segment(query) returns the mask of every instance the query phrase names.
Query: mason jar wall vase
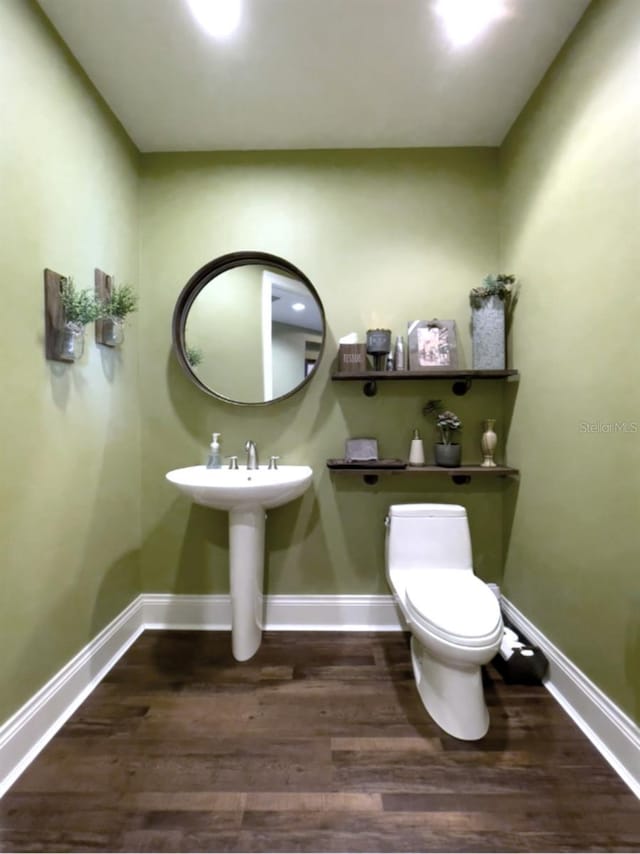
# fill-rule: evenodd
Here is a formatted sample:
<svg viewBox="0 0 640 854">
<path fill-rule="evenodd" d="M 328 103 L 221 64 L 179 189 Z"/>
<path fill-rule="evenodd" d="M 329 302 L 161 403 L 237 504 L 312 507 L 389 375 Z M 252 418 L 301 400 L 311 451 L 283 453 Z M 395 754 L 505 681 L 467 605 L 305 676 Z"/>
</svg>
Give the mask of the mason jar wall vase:
<svg viewBox="0 0 640 854">
<path fill-rule="evenodd" d="M 63 327 L 58 330 L 56 341 L 57 353 L 61 360 L 73 362 L 80 359 L 84 351 L 84 325 L 71 322 L 67 322 Z"/>
<path fill-rule="evenodd" d="M 488 419 L 483 422 L 483 432 L 481 440 L 481 447 L 483 456 L 482 467 L 497 467 L 494 458 L 494 454 L 497 443 L 497 436 L 495 432 L 495 419 Z"/>
<path fill-rule="evenodd" d="M 505 344 L 505 302 L 496 295 L 482 298 L 477 305 L 472 306 L 472 337 L 473 369 L 505 369 L 506 365 Z"/>
<path fill-rule="evenodd" d="M 448 467 L 452 468 L 459 467 L 461 462 L 461 445 L 458 443 L 435 443 L 434 448 L 435 464 L 442 467 Z"/>
<path fill-rule="evenodd" d="M 124 323 L 122 318 L 114 317 L 105 317 L 102 322 L 102 343 L 107 346 L 112 347 L 117 347 L 124 341 Z"/>
</svg>

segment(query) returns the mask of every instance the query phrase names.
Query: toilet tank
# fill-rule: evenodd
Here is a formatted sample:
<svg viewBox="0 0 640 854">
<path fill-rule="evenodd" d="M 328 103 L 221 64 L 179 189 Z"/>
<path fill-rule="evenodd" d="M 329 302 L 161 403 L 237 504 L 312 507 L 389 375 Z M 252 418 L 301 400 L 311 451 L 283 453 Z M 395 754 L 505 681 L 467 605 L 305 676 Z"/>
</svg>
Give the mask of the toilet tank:
<svg viewBox="0 0 640 854">
<path fill-rule="evenodd" d="M 456 569 L 471 570 L 472 566 L 471 542 L 466 509 L 460 505 L 438 504 L 405 504 L 390 506 L 387 517 L 386 550 L 387 569 L 401 570 Z"/>
</svg>

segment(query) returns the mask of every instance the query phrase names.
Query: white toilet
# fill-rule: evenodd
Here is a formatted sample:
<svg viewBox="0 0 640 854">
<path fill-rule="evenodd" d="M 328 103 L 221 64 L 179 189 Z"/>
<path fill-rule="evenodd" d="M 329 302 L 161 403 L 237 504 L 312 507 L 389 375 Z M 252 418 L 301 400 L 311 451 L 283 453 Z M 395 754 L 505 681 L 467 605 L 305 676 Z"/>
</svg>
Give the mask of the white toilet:
<svg viewBox="0 0 640 854">
<path fill-rule="evenodd" d="M 389 585 L 411 633 L 411 655 L 418 692 L 427 711 L 440 727 L 455 738 L 474 741 L 483 737 L 489 728 L 489 716 L 483 693 L 481 666 L 489 662 L 498 650 L 503 634 L 503 624 L 497 599 L 485 583 L 473 574 L 470 534 L 466 511 L 463 506 L 443 504 L 407 504 L 390 506 L 386 522 L 386 572 Z"/>
</svg>

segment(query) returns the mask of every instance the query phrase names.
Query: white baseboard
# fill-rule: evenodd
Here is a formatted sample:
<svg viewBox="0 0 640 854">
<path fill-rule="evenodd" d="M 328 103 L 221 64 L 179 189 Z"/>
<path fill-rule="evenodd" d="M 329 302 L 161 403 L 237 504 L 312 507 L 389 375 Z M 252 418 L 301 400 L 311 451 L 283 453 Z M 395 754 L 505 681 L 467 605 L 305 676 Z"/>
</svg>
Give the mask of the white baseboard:
<svg viewBox="0 0 640 854">
<path fill-rule="evenodd" d="M 202 595 L 143 594 L 137 598 L 68 663 L 13 716 L 0 727 L 0 798 L 4 794 L 142 632 L 146 629 L 230 630 L 231 624 L 230 595 Z M 265 630 L 298 630 L 393 631 L 402 629 L 392 596 L 272 596 L 265 599 Z"/>
<path fill-rule="evenodd" d="M 501 599 L 502 610 L 506 617 L 527 639 L 540 648 L 549 661 L 548 673 L 544 681 L 547 689 L 637 797 L 640 798 L 640 728 L 619 708 L 539 630 L 503 595 Z"/>
<path fill-rule="evenodd" d="M 145 629 L 178 629 L 229 630 L 231 618 L 230 596 L 226 595 L 193 596 L 165 594 L 143 594 L 135 599 L 122 613 L 65 666 L 10 719 L 0 727 L 0 798 L 130 646 Z M 640 798 L 640 729 L 503 596 L 501 601 L 505 615 L 531 641 L 542 649 L 549 661 L 549 673 L 545 686 L 634 793 Z M 285 631 L 401 631 L 403 624 L 391 596 L 322 595 L 318 596 L 269 596 L 265 603 L 265 629 Z"/>
<path fill-rule="evenodd" d="M 14 715 L 0 727 L 0 798 L 96 686 L 142 632 L 144 628 L 142 620 L 142 597 L 138 597 L 50 680 Z"/>
<path fill-rule="evenodd" d="M 401 631 L 403 627 L 392 595 L 313 595 L 307 596 L 285 595 L 265 596 L 264 630 L 295 631 Z M 197 596 L 162 594 L 145 594 L 144 599 L 144 628 L 229 630 L 231 626 L 231 604 L 229 595 L 207 595 Z"/>
<path fill-rule="evenodd" d="M 231 607 L 229 595 L 200 595 L 158 594 L 143 594 L 143 616 L 145 629 L 200 630 L 231 630 Z"/>
</svg>

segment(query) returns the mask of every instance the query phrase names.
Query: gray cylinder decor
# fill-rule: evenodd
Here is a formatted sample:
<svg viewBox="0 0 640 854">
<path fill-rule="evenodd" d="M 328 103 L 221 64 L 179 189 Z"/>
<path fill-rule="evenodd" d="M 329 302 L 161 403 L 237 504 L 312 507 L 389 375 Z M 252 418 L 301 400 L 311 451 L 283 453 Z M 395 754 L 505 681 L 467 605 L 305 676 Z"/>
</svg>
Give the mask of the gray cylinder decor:
<svg viewBox="0 0 640 854">
<path fill-rule="evenodd" d="M 435 464 L 442 467 L 459 467 L 461 462 L 461 445 L 458 443 L 443 444 L 445 443 L 435 443 L 434 448 Z"/>
<path fill-rule="evenodd" d="M 498 296 L 494 295 L 483 298 L 472 306 L 472 337 L 473 369 L 505 369 L 506 365 L 505 348 L 505 301 Z"/>
</svg>

